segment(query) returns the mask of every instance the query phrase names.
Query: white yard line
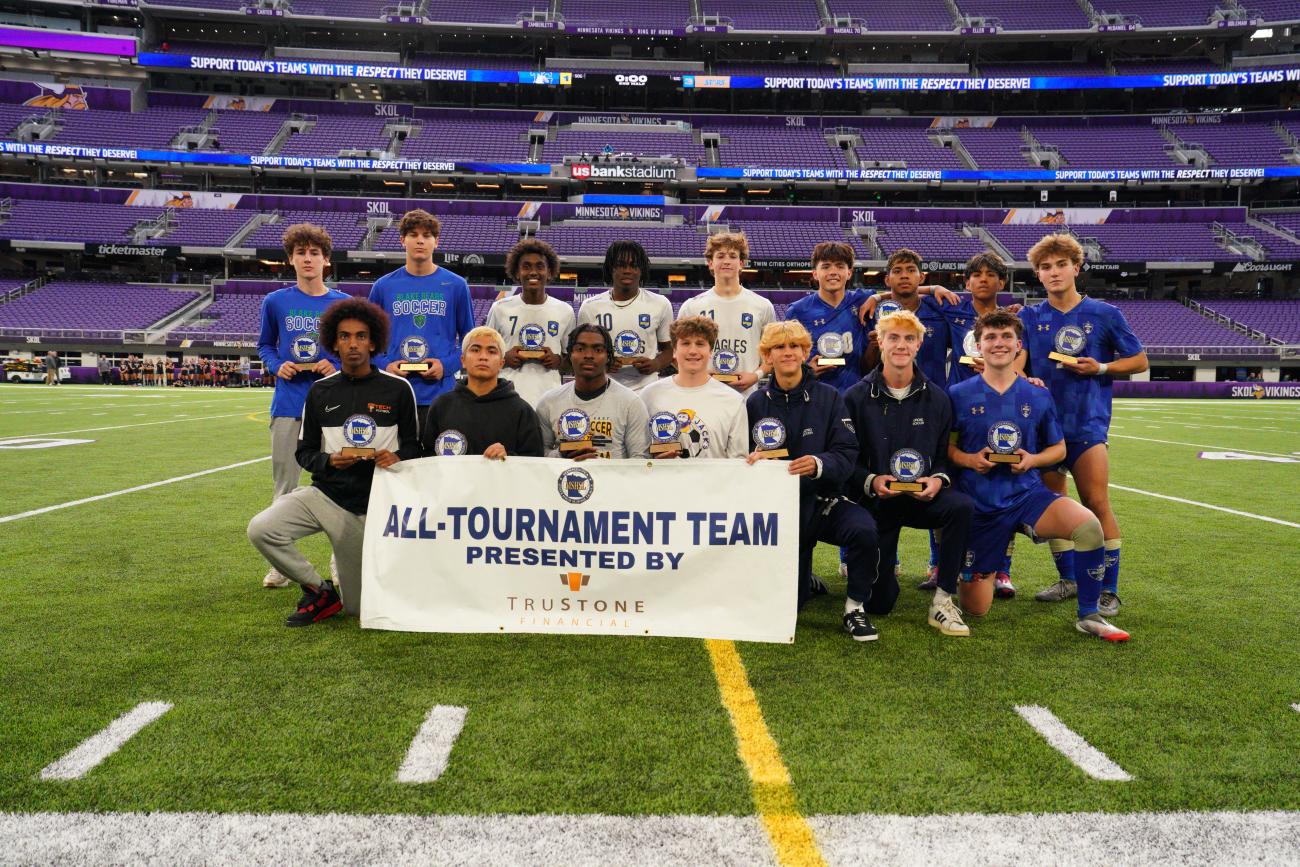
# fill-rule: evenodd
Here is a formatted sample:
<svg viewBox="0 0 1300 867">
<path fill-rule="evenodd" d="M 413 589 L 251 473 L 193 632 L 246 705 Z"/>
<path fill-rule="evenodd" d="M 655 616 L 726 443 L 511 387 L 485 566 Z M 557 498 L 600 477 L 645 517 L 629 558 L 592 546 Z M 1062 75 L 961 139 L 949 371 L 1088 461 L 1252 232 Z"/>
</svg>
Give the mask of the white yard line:
<svg viewBox="0 0 1300 867">
<path fill-rule="evenodd" d="M 1293 522 L 1202 502 L 1154 492 L 1148 490 L 1110 483 L 1109 487 L 1128 492 L 1198 507 L 1294 528 L 1300 529 L 1300 523 Z"/>
<path fill-rule="evenodd" d="M 11 522 L 34 516 L 116 497 L 189 480 L 270 460 L 270 455 L 223 466 L 204 470 L 172 478 L 140 485 L 129 488 L 58 504 L 11 515 L 0 517 L 0 524 Z"/>
<path fill-rule="evenodd" d="M 1113 439 L 1129 439 L 1164 444 L 1173 444 L 1220 451 L 1232 451 L 1281 457 L 1289 457 L 1292 455 L 1242 447 L 1237 445 L 1213 445 L 1201 443 L 1193 443 L 1182 441 L 1176 441 L 1131 435 L 1112 433 L 1108 436 Z"/>
<path fill-rule="evenodd" d="M 119 717 L 101 731 L 90 737 L 60 759 L 45 767 L 38 776 L 43 780 L 74 780 L 83 777 L 119 749 L 137 733 L 172 708 L 172 704 L 165 702 L 147 702 L 138 705 L 127 713 Z"/>
<path fill-rule="evenodd" d="M 1052 746 L 1087 774 L 1096 779 L 1108 781 L 1129 781 L 1133 777 L 1059 720 L 1049 709 L 1039 706 L 1026 706 L 1016 705 L 1015 711 Z"/>
<path fill-rule="evenodd" d="M 7 435 L 3 439 L 21 437 L 35 437 L 114 430 L 145 426 L 169 424 L 245 416 L 250 413 L 244 412 L 198 417 L 175 418 L 157 421 L 98 427 L 83 429 L 65 430 L 50 432 Z"/>
<path fill-rule="evenodd" d="M 411 784 L 429 783 L 437 780 L 447 768 L 451 752 L 465 722 L 467 709 L 463 707 L 438 705 L 431 709 L 413 740 L 396 776 L 397 782 Z"/>
<path fill-rule="evenodd" d="M 1127 417 L 1123 421 L 1138 423 L 1149 424 L 1153 421 L 1158 421 L 1160 425 L 1170 425 L 1197 428 L 1214 429 L 1224 429 L 1240 431 L 1265 431 L 1294 433 L 1294 431 L 1288 431 L 1274 427 L 1267 427 L 1228 425 L 1202 424 L 1175 421 L 1171 421 L 1164 418 L 1151 418 L 1143 415 L 1142 417 Z"/>
</svg>

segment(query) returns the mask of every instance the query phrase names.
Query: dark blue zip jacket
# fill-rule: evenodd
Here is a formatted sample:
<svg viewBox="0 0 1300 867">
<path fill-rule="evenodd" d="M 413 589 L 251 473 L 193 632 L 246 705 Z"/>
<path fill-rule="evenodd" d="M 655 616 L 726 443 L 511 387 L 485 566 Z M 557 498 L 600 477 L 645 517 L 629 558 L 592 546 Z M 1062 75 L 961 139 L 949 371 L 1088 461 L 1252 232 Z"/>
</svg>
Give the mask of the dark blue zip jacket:
<svg viewBox="0 0 1300 867">
<path fill-rule="evenodd" d="M 943 390 L 935 385 L 914 365 L 912 382 L 905 397 L 899 400 L 889 392 L 883 379 L 882 369 L 878 367 L 845 392 L 845 404 L 856 432 L 859 447 L 855 466 L 846 485 L 850 496 L 857 500 L 869 497 L 864 488 L 870 478 L 879 474 L 891 474 L 890 458 L 901 449 L 912 449 L 925 458 L 928 467 L 924 475 L 940 477 L 947 488 L 951 483 L 951 470 L 948 458 L 948 446 L 952 425 L 951 402 Z"/>
</svg>

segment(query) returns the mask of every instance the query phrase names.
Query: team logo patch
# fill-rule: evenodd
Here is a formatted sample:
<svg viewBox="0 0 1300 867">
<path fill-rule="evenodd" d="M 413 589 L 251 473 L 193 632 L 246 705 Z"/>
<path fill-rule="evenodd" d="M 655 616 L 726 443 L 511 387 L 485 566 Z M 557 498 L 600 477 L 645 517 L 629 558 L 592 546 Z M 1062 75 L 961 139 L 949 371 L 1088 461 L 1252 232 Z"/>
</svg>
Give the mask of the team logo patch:
<svg viewBox="0 0 1300 867">
<path fill-rule="evenodd" d="M 1021 447 L 1023 439 L 1021 430 L 1015 423 L 1008 421 L 1001 421 L 993 424 L 988 431 L 987 440 L 989 448 L 998 453 L 1005 454 L 1011 454 Z"/>
<path fill-rule="evenodd" d="M 427 320 L 426 314 L 415 314 L 413 317 L 413 323 L 416 328 L 423 328 Z"/>
<path fill-rule="evenodd" d="M 630 330 L 625 330 L 618 333 L 614 339 L 614 346 L 616 354 L 621 357 L 627 358 L 640 356 L 644 353 L 645 345 L 644 340 L 637 332 Z"/>
<path fill-rule="evenodd" d="M 637 323 L 639 328 L 646 329 L 650 328 L 651 324 L 651 315 L 647 313 L 643 313 L 638 315 Z"/>
<path fill-rule="evenodd" d="M 467 439 L 463 433 L 454 429 L 448 429 L 439 434 L 434 443 L 434 451 L 436 455 L 445 456 L 457 456 L 466 454 L 468 446 Z"/>
<path fill-rule="evenodd" d="M 749 313 L 742 313 L 740 318 L 741 326 L 747 329 L 752 328 L 753 324 L 753 316 Z"/>
<path fill-rule="evenodd" d="M 343 435 L 349 446 L 356 447 L 367 447 L 374 441 L 377 433 L 377 426 L 374 420 L 369 415 L 357 414 L 349 417 L 345 420 L 343 427 Z"/>
<path fill-rule="evenodd" d="M 591 475 L 585 470 L 578 467 L 573 467 L 566 470 L 559 475 L 557 482 L 557 489 L 561 497 L 568 503 L 576 505 L 586 502 L 592 495 L 594 491 L 594 482 Z"/>
<path fill-rule="evenodd" d="M 400 346 L 400 353 L 403 359 L 412 362 L 417 362 L 426 358 L 428 354 L 428 345 L 426 340 L 419 336 L 410 336 L 402 340 Z"/>
<path fill-rule="evenodd" d="M 839 358 L 843 356 L 846 350 L 844 337 L 840 333 L 826 332 L 819 336 L 816 346 L 819 355 L 828 358 Z"/>
<path fill-rule="evenodd" d="M 1031 414 L 1032 408 L 1029 403 L 1026 403 L 1021 406 L 1020 411 L 1023 417 L 1028 418 Z"/>
<path fill-rule="evenodd" d="M 558 419 L 559 436 L 567 441 L 575 441 L 583 439 L 587 436 L 590 430 L 590 419 L 587 413 L 580 409 L 570 408 L 561 413 Z"/>
<path fill-rule="evenodd" d="M 553 319 L 547 322 L 547 333 L 552 336 L 558 336 L 559 332 L 559 323 Z"/>
<path fill-rule="evenodd" d="M 787 434 L 785 426 L 779 419 L 772 417 L 766 417 L 756 422 L 752 429 L 753 438 L 760 450 L 772 450 L 780 448 L 785 444 Z"/>
<path fill-rule="evenodd" d="M 713 361 L 715 371 L 722 374 L 734 374 L 739 367 L 740 361 L 739 357 L 736 353 L 726 350 L 722 350 L 715 353 Z"/>
<path fill-rule="evenodd" d="M 537 350 L 544 347 L 546 334 L 544 330 L 539 326 L 535 324 L 529 324 L 520 329 L 519 334 L 519 338 L 523 347 L 530 350 Z"/>
<path fill-rule="evenodd" d="M 1061 328 L 1055 335 L 1054 344 L 1057 351 L 1066 355 L 1077 356 L 1086 348 L 1087 336 L 1082 328 L 1072 325 L 1068 325 Z"/>
<path fill-rule="evenodd" d="M 889 464 L 891 474 L 901 481 L 906 482 L 913 482 L 926 474 L 927 463 L 924 457 L 916 450 L 904 448 L 897 451 L 891 456 Z"/>
<path fill-rule="evenodd" d="M 319 350 L 315 334 L 301 335 L 293 339 L 291 351 L 295 361 L 302 362 L 314 361 L 318 359 Z"/>
</svg>

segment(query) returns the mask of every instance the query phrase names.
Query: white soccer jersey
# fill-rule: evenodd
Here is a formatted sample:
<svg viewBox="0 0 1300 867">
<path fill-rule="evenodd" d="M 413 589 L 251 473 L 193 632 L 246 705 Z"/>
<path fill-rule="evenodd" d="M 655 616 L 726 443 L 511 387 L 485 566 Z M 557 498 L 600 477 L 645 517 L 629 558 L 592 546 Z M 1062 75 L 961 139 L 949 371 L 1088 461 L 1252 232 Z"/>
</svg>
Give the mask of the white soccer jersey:
<svg viewBox="0 0 1300 867">
<path fill-rule="evenodd" d="M 516 347 L 541 349 L 544 345 L 557 355 L 562 354 L 570 333 L 575 326 L 575 316 L 571 304 L 548 296 L 541 305 L 526 304 L 521 293 L 494 302 L 484 323 L 501 334 L 508 349 Z M 520 369 L 503 368 L 500 377 L 514 383 L 516 391 L 534 408 L 545 392 L 561 385 L 560 370 L 548 370 L 536 361 L 526 361 Z"/>
<path fill-rule="evenodd" d="M 685 301 L 678 311 L 678 319 L 690 316 L 703 315 L 712 318 L 718 326 L 719 334 L 714 350 L 711 371 L 722 373 L 738 373 L 758 370 L 761 363 L 759 341 L 765 325 L 776 320 L 774 308 L 769 300 L 742 286 L 739 294 L 728 299 L 718 295 L 714 288 Z"/>
<path fill-rule="evenodd" d="M 639 392 L 650 418 L 661 412 L 675 413 L 680 427 L 679 438 L 684 450 L 683 457 L 698 458 L 742 458 L 747 455 L 749 443 L 748 418 L 744 400 L 736 390 L 713 379 L 698 387 L 681 387 L 675 381 L 675 376 L 658 379 Z"/>
<path fill-rule="evenodd" d="M 594 323 L 607 329 L 613 339 L 616 355 L 625 358 L 640 356 L 652 358 L 658 354 L 660 342 L 669 343 L 672 318 L 671 304 L 665 296 L 641 289 L 630 302 L 617 302 L 612 300 L 610 290 L 591 297 L 582 303 L 576 320 L 579 325 Z M 612 378 L 636 392 L 657 378 L 656 374 L 643 375 L 630 363 L 614 373 Z"/>
</svg>

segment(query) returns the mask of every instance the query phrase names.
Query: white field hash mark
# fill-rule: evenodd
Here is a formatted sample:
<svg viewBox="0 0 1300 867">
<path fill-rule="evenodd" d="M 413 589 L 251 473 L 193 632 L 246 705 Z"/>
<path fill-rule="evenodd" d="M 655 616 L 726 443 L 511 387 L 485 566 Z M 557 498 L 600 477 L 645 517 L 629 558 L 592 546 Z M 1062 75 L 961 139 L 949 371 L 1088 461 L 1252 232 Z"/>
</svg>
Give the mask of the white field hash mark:
<svg viewBox="0 0 1300 867">
<path fill-rule="evenodd" d="M 467 714 L 467 709 L 462 707 L 437 705 L 431 709 L 412 742 L 404 760 L 396 775 L 397 782 L 411 784 L 430 783 L 435 781 L 446 771 L 452 749 L 463 727 Z"/>
<path fill-rule="evenodd" d="M 1130 781 L 1132 777 L 1103 753 L 1092 746 L 1058 719 L 1050 710 L 1040 706 L 1025 706 L 1017 705 L 1014 710 L 1051 745 L 1092 778 L 1109 781 Z"/>
<path fill-rule="evenodd" d="M 81 778 L 115 752 L 143 728 L 156 720 L 174 706 L 167 702 L 144 702 L 115 720 L 104 729 L 86 740 L 64 756 L 43 769 L 38 777 L 43 780 L 72 780 Z"/>
</svg>

